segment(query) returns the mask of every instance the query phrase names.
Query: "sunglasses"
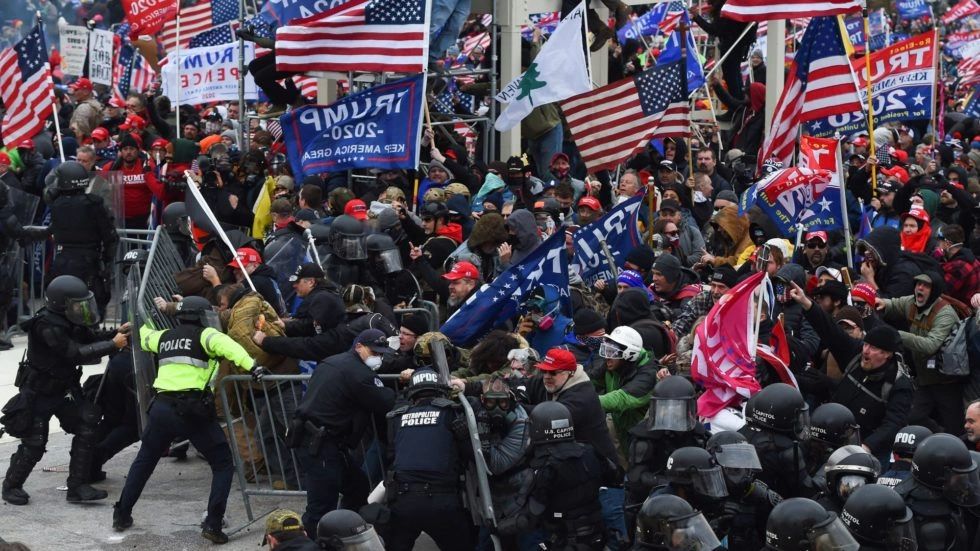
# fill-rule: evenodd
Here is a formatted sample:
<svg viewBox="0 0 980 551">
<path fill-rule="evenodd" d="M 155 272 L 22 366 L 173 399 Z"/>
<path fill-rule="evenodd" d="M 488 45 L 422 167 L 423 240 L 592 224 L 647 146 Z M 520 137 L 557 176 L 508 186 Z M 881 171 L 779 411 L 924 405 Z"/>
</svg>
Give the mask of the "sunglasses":
<svg viewBox="0 0 980 551">
<path fill-rule="evenodd" d="M 826 248 L 827 245 L 823 243 L 819 242 L 809 242 L 805 245 L 807 249 L 821 249 Z"/>
</svg>

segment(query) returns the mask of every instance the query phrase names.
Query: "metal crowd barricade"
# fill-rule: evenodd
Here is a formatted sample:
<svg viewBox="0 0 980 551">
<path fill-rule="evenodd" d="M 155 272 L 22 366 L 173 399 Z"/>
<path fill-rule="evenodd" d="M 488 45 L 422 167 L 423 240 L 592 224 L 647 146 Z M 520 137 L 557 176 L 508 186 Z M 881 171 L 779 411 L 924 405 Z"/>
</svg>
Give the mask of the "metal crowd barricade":
<svg viewBox="0 0 980 551">
<path fill-rule="evenodd" d="M 120 262 L 128 252 L 141 249 L 145 250 L 151 247 L 155 230 L 125 229 L 116 229 L 119 238 L 112 268 L 113 280 L 112 295 L 107 309 L 106 318 L 121 323 L 124 319 L 124 313 L 129 318 L 123 307 L 123 301 L 126 296 L 127 279 L 124 270 L 124 266 Z"/>
</svg>

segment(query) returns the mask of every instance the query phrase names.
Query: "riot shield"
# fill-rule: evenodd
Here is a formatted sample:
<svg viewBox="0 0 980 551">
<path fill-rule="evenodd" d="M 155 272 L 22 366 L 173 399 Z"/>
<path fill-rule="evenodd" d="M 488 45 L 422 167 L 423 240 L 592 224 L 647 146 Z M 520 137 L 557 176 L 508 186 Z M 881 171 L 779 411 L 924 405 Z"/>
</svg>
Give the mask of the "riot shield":
<svg viewBox="0 0 980 551">
<path fill-rule="evenodd" d="M 98 173 L 91 178 L 87 192 L 102 198 L 105 204 L 113 215 L 117 229 L 121 229 L 125 227 L 126 212 L 123 191 L 124 187 L 123 176 L 119 171 L 113 171 L 104 176 Z"/>
<path fill-rule="evenodd" d="M 153 298 L 158 296 L 170 301 L 173 294 L 180 292 L 173 275 L 183 269 L 183 262 L 177 249 L 163 226 L 157 228 L 150 247 L 145 269 L 142 274 L 136 301 L 136 307 L 144 322 L 148 322 L 154 327 L 159 329 L 176 327 L 177 323 L 176 319 L 157 310 L 153 302 Z"/>
<path fill-rule="evenodd" d="M 8 200 L 13 212 L 22 226 L 28 226 L 33 224 L 40 202 L 40 197 L 9 186 L 8 187 Z"/>
<path fill-rule="evenodd" d="M 145 320 L 141 314 L 137 302 L 134 298 L 138 295 L 142 273 L 139 266 L 134 264 L 130 269 L 126 282 L 126 289 L 128 317 L 131 323 L 131 332 L 130 345 L 133 363 L 135 388 L 139 414 L 138 422 L 141 435 L 147 423 L 147 411 L 154 394 L 153 383 L 156 376 L 156 364 L 152 354 L 142 350 L 139 341 L 139 329 L 143 324 Z"/>
<path fill-rule="evenodd" d="M 301 239 L 294 237 L 283 237 L 272 241 L 265 246 L 265 263 L 274 269 L 277 275 L 277 282 L 286 305 L 290 305 L 295 296 L 295 292 L 289 279 L 299 265 L 310 261 L 310 257 L 306 250 L 307 246 Z"/>
</svg>

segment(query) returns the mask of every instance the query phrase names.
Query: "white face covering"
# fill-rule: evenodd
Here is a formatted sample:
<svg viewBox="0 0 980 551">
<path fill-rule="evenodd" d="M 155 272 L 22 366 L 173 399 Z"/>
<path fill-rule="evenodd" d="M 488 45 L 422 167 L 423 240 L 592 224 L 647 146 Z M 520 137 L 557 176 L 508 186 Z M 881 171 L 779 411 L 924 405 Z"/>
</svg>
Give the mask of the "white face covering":
<svg viewBox="0 0 980 551">
<path fill-rule="evenodd" d="M 697 203 L 702 203 L 707 201 L 709 199 L 700 191 L 695 190 L 694 195 L 694 202 Z"/>
<path fill-rule="evenodd" d="M 617 196 L 616 200 L 616 204 L 619 204 L 630 199 L 632 197 L 624 196 Z"/>
<path fill-rule="evenodd" d="M 375 371 L 381 367 L 382 363 L 382 356 L 371 356 L 366 359 L 364 363 L 370 368 Z"/>
</svg>

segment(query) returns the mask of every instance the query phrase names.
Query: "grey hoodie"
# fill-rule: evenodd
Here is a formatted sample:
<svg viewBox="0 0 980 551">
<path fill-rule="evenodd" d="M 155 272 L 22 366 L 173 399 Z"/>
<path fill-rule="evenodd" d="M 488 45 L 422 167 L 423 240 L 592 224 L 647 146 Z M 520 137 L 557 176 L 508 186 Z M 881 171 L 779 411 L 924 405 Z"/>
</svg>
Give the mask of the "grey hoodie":
<svg viewBox="0 0 980 551">
<path fill-rule="evenodd" d="M 508 266 L 519 263 L 542 242 L 534 215 L 529 211 L 525 209 L 520 209 L 512 212 L 506 223 L 507 228 L 514 231 L 517 238 L 517 242 L 513 247 L 511 258 Z"/>
</svg>

